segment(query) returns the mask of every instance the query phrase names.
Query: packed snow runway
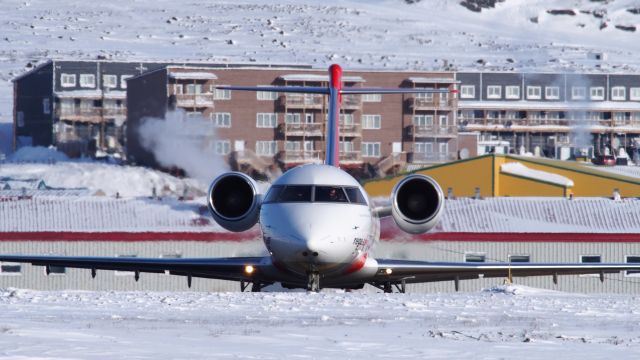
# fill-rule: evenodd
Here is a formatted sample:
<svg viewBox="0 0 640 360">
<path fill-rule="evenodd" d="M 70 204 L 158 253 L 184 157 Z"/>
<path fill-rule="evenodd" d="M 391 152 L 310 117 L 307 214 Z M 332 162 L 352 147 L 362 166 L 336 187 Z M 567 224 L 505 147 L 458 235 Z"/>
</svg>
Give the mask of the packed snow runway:
<svg viewBox="0 0 640 360">
<path fill-rule="evenodd" d="M 565 359 L 636 359 L 640 357 L 640 304 L 637 296 L 568 294 L 511 286 L 475 293 L 443 294 L 379 294 L 358 292 L 350 293 L 188 293 L 98 292 L 45 292 L 9 289 L 0 290 L 0 357 L 4 359 L 101 359 L 127 358 L 145 359 L 290 358 L 368 358 L 499 359 L 504 358 L 537 359 L 549 356 Z"/>
</svg>

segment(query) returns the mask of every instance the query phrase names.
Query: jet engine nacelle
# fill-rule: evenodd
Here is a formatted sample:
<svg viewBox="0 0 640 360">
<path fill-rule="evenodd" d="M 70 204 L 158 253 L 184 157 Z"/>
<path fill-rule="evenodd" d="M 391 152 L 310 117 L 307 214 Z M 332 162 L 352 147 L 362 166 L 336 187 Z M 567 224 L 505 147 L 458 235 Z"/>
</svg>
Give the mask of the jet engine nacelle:
<svg viewBox="0 0 640 360">
<path fill-rule="evenodd" d="M 256 182 L 250 176 L 237 172 L 230 172 L 221 175 L 216 178 L 209 187 L 208 198 L 208 207 L 215 221 L 224 228 L 230 231 L 239 232 L 247 230 L 254 226 L 258 221 L 262 196 L 259 192 Z"/>
<path fill-rule="evenodd" d="M 392 213 L 393 218 L 399 228 L 406 232 L 413 234 L 418 234 L 426 232 L 435 226 L 438 222 L 444 207 L 444 198 L 442 190 L 436 181 L 429 177 L 418 174 L 414 174 L 406 177 L 396 184 L 391 193 Z"/>
</svg>

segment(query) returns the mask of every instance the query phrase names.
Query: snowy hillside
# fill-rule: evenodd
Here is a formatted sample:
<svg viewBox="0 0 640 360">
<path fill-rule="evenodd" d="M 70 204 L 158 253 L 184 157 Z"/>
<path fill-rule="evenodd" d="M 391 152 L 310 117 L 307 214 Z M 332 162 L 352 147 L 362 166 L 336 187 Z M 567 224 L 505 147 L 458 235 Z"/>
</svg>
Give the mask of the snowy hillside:
<svg viewBox="0 0 640 360">
<path fill-rule="evenodd" d="M 594 1 L 508 0 L 476 13 L 462 6 L 458 0 L 441 0 L 423 1 L 412 4 L 401 0 L 301 0 L 283 0 L 276 3 L 252 0 L 196 2 L 180 2 L 165 0 L 114 0 L 107 2 L 91 2 L 59 0 L 4 0 L 0 9 L 0 122 L 11 122 L 12 87 L 10 80 L 47 58 L 70 59 L 169 60 L 297 63 L 323 67 L 333 62 L 340 62 L 347 68 L 446 69 L 487 69 L 541 71 L 637 71 L 640 67 L 640 46 L 636 29 L 640 21 L 637 0 Z M 6 150 L 8 126 L 0 128 L 0 146 Z M 593 52 L 606 52 L 607 61 L 595 60 L 588 55 Z"/>
<path fill-rule="evenodd" d="M 542 359 L 552 357 L 560 359 L 638 359 L 640 355 L 640 306 L 635 296 L 566 294 L 509 285 L 478 293 L 459 294 L 377 294 L 361 292 L 347 293 L 201 293 L 79 292 L 73 291 L 49 292 L 9 289 L 0 290 L 0 357 L 7 359 L 105 359 L 124 358 L 147 359 L 343 359 L 470 359 Z"/>
</svg>

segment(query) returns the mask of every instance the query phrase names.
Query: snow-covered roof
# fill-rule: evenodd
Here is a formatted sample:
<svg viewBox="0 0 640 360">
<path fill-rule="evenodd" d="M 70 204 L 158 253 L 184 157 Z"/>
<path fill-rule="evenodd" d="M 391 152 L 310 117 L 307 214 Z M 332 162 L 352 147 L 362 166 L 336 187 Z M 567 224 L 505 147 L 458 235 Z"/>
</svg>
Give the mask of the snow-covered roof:
<svg viewBox="0 0 640 360">
<path fill-rule="evenodd" d="M 565 187 L 570 187 L 574 186 L 574 182 L 570 179 L 566 177 L 556 174 L 529 168 L 522 164 L 518 162 L 508 163 L 502 164 L 500 168 L 502 173 L 525 177 L 558 185 Z"/>
<path fill-rule="evenodd" d="M 640 102 L 606 101 L 563 102 L 558 102 L 526 101 L 522 100 L 518 101 L 467 101 L 462 99 L 457 103 L 460 110 L 471 109 L 486 109 L 515 110 L 547 110 L 568 111 L 592 111 L 597 110 L 610 111 L 613 109 L 623 111 L 640 111 Z"/>
<path fill-rule="evenodd" d="M 408 80 L 413 83 L 444 83 L 448 84 L 459 83 L 461 82 L 457 80 L 452 78 L 437 78 L 417 77 L 410 77 Z"/>
<path fill-rule="evenodd" d="M 321 82 L 329 82 L 329 75 L 311 74 L 289 74 L 280 76 L 280 79 L 287 81 L 300 81 Z M 363 78 L 359 76 L 343 76 L 342 79 L 343 82 L 366 82 Z"/>
<path fill-rule="evenodd" d="M 97 90 L 77 90 L 73 91 L 63 91 L 55 92 L 54 95 L 59 98 L 77 98 L 100 99 L 104 98 L 107 99 L 126 99 L 126 91 L 111 90 L 107 91 Z"/>
<path fill-rule="evenodd" d="M 179 80 L 214 80 L 218 78 L 215 74 L 208 72 L 177 72 L 173 71 L 168 73 L 168 77 Z"/>
</svg>

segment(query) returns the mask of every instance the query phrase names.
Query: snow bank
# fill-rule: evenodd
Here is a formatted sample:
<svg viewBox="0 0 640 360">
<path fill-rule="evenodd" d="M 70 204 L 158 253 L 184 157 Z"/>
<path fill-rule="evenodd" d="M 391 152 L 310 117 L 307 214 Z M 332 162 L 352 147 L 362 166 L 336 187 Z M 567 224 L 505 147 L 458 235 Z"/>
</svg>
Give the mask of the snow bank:
<svg viewBox="0 0 640 360">
<path fill-rule="evenodd" d="M 525 177 L 550 183 L 566 187 L 571 187 L 575 185 L 572 180 L 566 177 L 560 175 L 538 170 L 531 169 L 522 164 L 517 162 L 502 164 L 500 168 L 503 173 Z"/>
</svg>

